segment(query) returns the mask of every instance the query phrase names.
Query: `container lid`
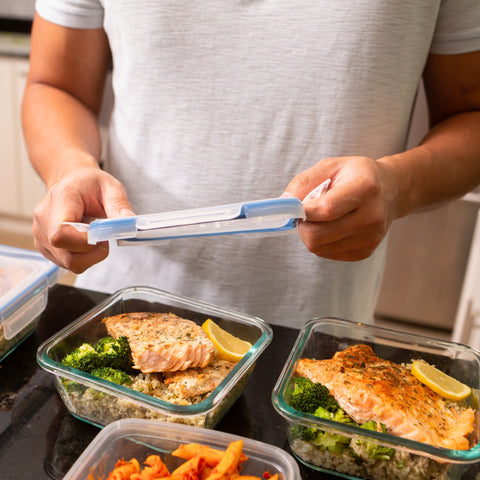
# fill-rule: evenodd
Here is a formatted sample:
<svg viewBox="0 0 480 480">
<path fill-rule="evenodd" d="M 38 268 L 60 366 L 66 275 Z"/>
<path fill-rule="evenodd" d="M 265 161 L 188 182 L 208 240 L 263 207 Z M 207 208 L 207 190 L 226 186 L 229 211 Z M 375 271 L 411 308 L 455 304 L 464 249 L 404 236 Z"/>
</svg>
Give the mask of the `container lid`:
<svg viewBox="0 0 480 480">
<path fill-rule="evenodd" d="M 82 480 L 93 477 L 98 478 L 98 473 L 105 474 L 122 458 L 129 459 L 134 455 L 143 456 L 140 460 L 151 454 L 161 455 L 167 461 L 172 451 L 182 444 L 191 443 L 205 445 L 216 449 L 225 450 L 231 441 L 243 440 L 242 452 L 249 458 L 243 468 L 244 475 L 262 475 L 264 471 L 269 471 L 273 474 L 277 473 L 282 480 L 301 480 L 300 470 L 296 461 L 290 454 L 279 447 L 245 437 L 220 431 L 156 420 L 130 418 L 114 421 L 101 430 L 76 461 L 65 476 L 63 480 Z"/>
<path fill-rule="evenodd" d="M 45 308 L 48 296 L 48 288 L 55 283 L 64 271 L 37 252 L 8 246 L 0 245 L 0 324 L 3 328 L 4 337 L 8 340 L 14 337 L 38 316 Z"/>
<path fill-rule="evenodd" d="M 305 219 L 305 213 L 302 204 L 298 198 L 278 198 L 201 208 L 135 216 L 120 218 L 95 220 L 89 224 L 66 222 L 78 229 L 88 232 L 88 243 L 93 244 L 103 241 L 116 240 L 119 245 L 136 245 L 162 242 L 177 238 L 245 233 L 253 233 L 276 234 L 293 230 L 297 225 L 299 219 Z"/>
</svg>

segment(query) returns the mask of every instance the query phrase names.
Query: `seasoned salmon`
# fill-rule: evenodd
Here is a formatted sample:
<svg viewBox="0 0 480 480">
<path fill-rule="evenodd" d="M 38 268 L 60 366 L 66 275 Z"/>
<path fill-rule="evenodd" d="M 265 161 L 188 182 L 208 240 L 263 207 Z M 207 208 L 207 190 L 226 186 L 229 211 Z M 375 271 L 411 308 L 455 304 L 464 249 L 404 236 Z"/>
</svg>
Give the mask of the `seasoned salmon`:
<svg viewBox="0 0 480 480">
<path fill-rule="evenodd" d="M 179 317 L 172 313 L 161 313 L 139 312 L 117 315 L 103 319 L 109 334 L 115 338 L 122 336 L 127 336 L 131 348 L 134 367 L 145 373 L 174 371 L 185 370 L 192 367 L 206 367 L 215 355 L 215 347 L 201 327 L 192 321 Z"/>
<path fill-rule="evenodd" d="M 460 412 L 449 407 L 444 399 L 420 382 L 413 376 L 408 368 L 376 356 L 371 347 L 364 345 L 355 345 L 336 353 L 331 359 L 319 360 L 303 358 L 298 361 L 297 368 L 298 375 L 308 378 L 312 381 L 326 386 L 342 408 L 352 419 L 361 424 L 371 420 L 384 424 L 390 434 L 430 444 L 439 447 L 464 450 L 470 447 L 468 436 L 474 429 L 475 413 L 470 407 Z"/>
<path fill-rule="evenodd" d="M 230 372 L 237 363 L 224 360 L 215 357 L 208 366 L 200 369 L 194 368 L 190 368 L 184 371 L 166 374 L 167 378 L 163 382 L 180 398 L 187 398 L 199 395 L 213 391 Z"/>
</svg>

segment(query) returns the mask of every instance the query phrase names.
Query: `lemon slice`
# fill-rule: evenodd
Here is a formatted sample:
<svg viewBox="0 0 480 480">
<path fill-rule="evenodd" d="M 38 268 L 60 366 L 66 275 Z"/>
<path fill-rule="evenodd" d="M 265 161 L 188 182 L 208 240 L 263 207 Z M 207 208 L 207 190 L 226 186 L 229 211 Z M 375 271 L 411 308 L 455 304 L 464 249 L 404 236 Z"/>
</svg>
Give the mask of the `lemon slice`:
<svg viewBox="0 0 480 480">
<path fill-rule="evenodd" d="M 443 397 L 451 400 L 460 401 L 466 398 L 470 395 L 471 391 L 470 387 L 464 384 L 433 366 L 423 361 L 414 361 L 411 370 L 412 374 L 421 382 Z"/>
<path fill-rule="evenodd" d="M 249 342 L 242 340 L 223 329 L 210 319 L 208 319 L 203 323 L 202 327 L 205 332 L 217 349 L 218 355 L 221 359 L 236 362 L 240 361 L 245 354 L 253 346 Z"/>
</svg>

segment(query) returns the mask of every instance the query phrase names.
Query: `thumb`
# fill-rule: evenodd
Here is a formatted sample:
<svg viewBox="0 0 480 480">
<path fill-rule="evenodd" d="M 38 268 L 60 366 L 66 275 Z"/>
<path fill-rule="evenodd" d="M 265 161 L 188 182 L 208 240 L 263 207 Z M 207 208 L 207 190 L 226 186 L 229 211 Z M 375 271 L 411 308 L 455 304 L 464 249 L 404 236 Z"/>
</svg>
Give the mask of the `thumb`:
<svg viewBox="0 0 480 480">
<path fill-rule="evenodd" d="M 110 184 L 103 190 L 103 200 L 105 213 L 108 218 L 115 218 L 133 216 L 135 215 L 133 208 L 128 199 L 126 191 L 122 184 L 116 181 L 114 185 Z"/>
</svg>

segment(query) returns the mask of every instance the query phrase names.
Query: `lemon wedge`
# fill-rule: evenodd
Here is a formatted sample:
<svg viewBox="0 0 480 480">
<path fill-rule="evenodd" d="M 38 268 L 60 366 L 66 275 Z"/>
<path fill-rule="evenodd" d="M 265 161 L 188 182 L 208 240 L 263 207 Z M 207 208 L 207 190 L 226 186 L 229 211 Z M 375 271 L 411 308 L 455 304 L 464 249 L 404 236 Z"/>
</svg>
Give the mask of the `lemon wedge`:
<svg viewBox="0 0 480 480">
<path fill-rule="evenodd" d="M 252 344 L 233 335 L 220 327 L 210 319 L 208 319 L 203 323 L 202 327 L 205 332 L 217 349 L 218 355 L 221 359 L 236 362 L 240 361 L 245 354 L 252 346 Z"/>
<path fill-rule="evenodd" d="M 411 370 L 412 374 L 421 382 L 443 397 L 451 400 L 460 401 L 468 397 L 471 393 L 471 388 L 452 377 L 446 374 L 442 371 L 424 361 L 414 361 Z"/>
</svg>

